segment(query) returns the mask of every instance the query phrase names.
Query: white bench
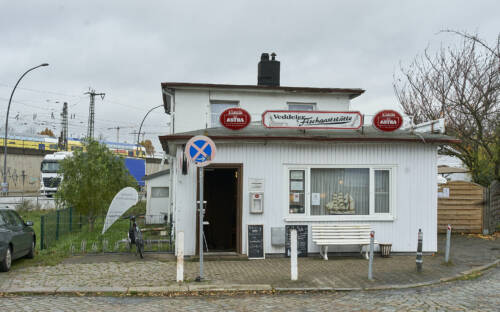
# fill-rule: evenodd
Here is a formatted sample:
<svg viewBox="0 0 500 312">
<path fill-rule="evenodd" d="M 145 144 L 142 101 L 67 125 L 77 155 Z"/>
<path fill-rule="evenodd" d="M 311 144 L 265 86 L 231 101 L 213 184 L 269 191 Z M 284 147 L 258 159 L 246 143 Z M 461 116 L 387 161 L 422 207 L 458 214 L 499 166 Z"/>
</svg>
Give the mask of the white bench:
<svg viewBox="0 0 500 312">
<path fill-rule="evenodd" d="M 321 224 L 321 225 L 312 225 L 312 241 L 320 247 L 320 254 L 323 256 L 324 260 L 328 260 L 327 254 L 328 252 L 328 245 L 360 245 L 360 253 L 362 254 L 363 246 L 367 246 L 365 256 L 368 260 L 368 247 L 370 243 L 370 238 L 371 226 L 368 224 L 354 224 L 350 225 L 346 224 Z M 378 244 L 376 240 L 374 244 Z"/>
</svg>

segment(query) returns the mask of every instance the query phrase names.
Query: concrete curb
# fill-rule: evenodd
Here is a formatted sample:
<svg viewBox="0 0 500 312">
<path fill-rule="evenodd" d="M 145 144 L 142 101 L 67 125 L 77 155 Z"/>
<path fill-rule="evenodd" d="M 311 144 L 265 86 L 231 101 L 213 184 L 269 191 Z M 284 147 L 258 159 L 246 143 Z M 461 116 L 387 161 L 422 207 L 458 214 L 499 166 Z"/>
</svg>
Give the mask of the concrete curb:
<svg viewBox="0 0 500 312">
<path fill-rule="evenodd" d="M 153 295 L 186 296 L 215 293 L 218 294 L 226 294 L 266 293 L 310 292 L 340 292 L 363 291 L 397 290 L 429 286 L 453 281 L 461 279 L 469 275 L 479 273 L 500 265 L 500 258 L 495 261 L 460 273 L 452 276 L 426 282 L 398 285 L 386 285 L 370 287 L 348 288 L 322 287 L 315 288 L 313 287 L 304 288 L 296 287 L 292 288 L 276 287 L 266 284 L 220 284 L 216 285 L 210 284 L 175 284 L 167 286 L 161 286 L 149 287 L 147 286 L 135 287 L 48 287 L 0 289 L 0 297 L 7 296 L 52 295 L 81 296 L 144 296 Z"/>
</svg>

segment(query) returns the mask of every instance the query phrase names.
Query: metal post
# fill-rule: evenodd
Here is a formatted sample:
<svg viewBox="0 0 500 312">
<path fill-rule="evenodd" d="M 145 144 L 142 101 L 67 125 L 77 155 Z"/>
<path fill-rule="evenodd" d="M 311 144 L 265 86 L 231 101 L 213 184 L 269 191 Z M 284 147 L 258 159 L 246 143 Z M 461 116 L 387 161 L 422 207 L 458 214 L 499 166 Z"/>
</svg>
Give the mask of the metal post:
<svg viewBox="0 0 500 312">
<path fill-rule="evenodd" d="M 297 230 L 292 228 L 291 233 L 290 241 L 291 245 L 290 247 L 291 251 L 291 280 L 297 280 L 298 278 L 297 257 Z"/>
<path fill-rule="evenodd" d="M 184 233 L 185 232 L 181 231 L 177 234 L 176 238 L 177 254 L 177 274 L 176 281 L 179 282 L 183 282 L 184 264 Z"/>
<path fill-rule="evenodd" d="M 40 245 L 40 249 L 42 250 L 44 249 L 44 245 L 45 231 L 44 232 L 45 224 L 45 216 L 41 216 L 41 220 L 40 225 L 41 229 Z"/>
<path fill-rule="evenodd" d="M 146 118 L 149 114 L 149 113 L 155 109 L 163 106 L 163 104 L 154 107 L 149 110 L 143 118 L 143 120 L 141 122 L 138 133 L 137 134 L 137 139 L 136 152 L 138 158 L 139 156 L 139 151 L 140 135 L 143 124 Z"/>
<path fill-rule="evenodd" d="M 202 281 L 203 279 L 203 239 L 204 235 L 203 233 L 204 231 L 203 226 L 204 210 L 204 206 L 203 201 L 204 203 L 203 194 L 203 168 L 199 168 L 199 259 L 200 271 L 199 275 L 196 280 L 197 281 Z"/>
<path fill-rule="evenodd" d="M 446 244 L 445 257 L 445 263 L 449 263 L 450 248 L 451 240 L 451 225 L 448 225 L 447 228 Z"/>
<path fill-rule="evenodd" d="M 373 280 L 373 268 L 372 270 L 373 265 L 374 247 L 374 236 L 375 232 L 371 230 L 370 234 L 370 238 L 369 263 L 368 274 L 368 278 L 369 280 Z"/>
<path fill-rule="evenodd" d="M 423 233 L 421 229 L 419 229 L 418 236 L 418 242 L 416 258 L 416 262 L 417 272 L 421 272 L 422 271 L 423 261 L 422 251 L 423 239 Z"/>
<path fill-rule="evenodd" d="M 7 160 L 8 126 L 8 121 L 10 109 L 11 104 L 14 93 L 16 89 L 23 77 L 31 71 L 40 67 L 48 66 L 50 64 L 44 63 L 29 69 L 23 73 L 16 83 L 11 93 L 8 104 L 6 115 L 5 129 L 4 138 L 4 148 L 3 171 L 3 181 L 1 185 L 1 190 L 4 195 L 8 195 L 8 188 L 9 188 L 7 180 Z"/>
<path fill-rule="evenodd" d="M 57 210 L 56 213 L 56 239 L 57 241 L 59 237 L 60 217 L 60 210 Z"/>
</svg>

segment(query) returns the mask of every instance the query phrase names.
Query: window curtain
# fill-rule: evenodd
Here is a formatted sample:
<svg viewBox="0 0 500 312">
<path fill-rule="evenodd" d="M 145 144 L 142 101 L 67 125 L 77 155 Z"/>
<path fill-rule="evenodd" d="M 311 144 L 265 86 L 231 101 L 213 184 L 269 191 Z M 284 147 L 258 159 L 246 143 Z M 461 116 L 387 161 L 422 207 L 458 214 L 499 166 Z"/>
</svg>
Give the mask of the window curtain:
<svg viewBox="0 0 500 312">
<path fill-rule="evenodd" d="M 219 119 L 223 111 L 229 108 L 238 107 L 238 103 L 211 103 L 210 108 L 211 106 L 211 127 L 220 127 L 221 125 Z"/>
<path fill-rule="evenodd" d="M 375 213 L 389 213 L 389 170 L 376 170 L 375 173 Z"/>
<path fill-rule="evenodd" d="M 317 169 L 311 169 L 311 215 L 369 215 L 369 168 L 327 168 L 319 168 Z"/>
</svg>

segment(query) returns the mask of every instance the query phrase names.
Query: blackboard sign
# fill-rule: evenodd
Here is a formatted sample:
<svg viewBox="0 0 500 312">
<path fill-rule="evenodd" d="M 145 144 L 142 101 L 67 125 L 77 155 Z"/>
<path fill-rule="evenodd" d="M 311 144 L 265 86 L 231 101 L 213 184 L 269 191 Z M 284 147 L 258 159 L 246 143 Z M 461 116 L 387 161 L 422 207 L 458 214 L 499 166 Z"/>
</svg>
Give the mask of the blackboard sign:
<svg viewBox="0 0 500 312">
<path fill-rule="evenodd" d="M 297 230 L 297 238 L 298 242 L 297 247 L 297 253 L 298 257 L 307 257 L 308 249 L 308 225 L 286 225 L 285 228 L 286 235 L 285 240 L 285 256 L 290 258 L 290 240 L 291 232 L 292 228 Z"/>
<path fill-rule="evenodd" d="M 248 258 L 251 259 L 260 258 L 264 258 L 264 248 L 263 225 L 248 225 Z"/>
</svg>

